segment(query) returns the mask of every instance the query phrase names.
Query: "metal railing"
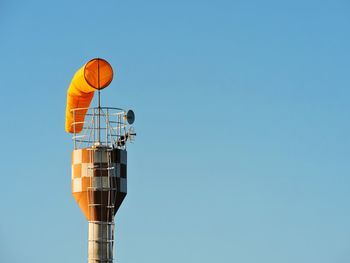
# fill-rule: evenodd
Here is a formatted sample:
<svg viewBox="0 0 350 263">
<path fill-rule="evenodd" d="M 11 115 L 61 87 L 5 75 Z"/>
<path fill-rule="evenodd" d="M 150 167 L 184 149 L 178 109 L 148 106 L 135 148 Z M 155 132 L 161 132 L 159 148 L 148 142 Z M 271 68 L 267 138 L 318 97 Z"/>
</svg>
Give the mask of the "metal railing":
<svg viewBox="0 0 350 263">
<path fill-rule="evenodd" d="M 80 108 L 72 109 L 73 117 L 73 134 L 72 138 L 74 142 L 74 149 L 88 148 L 92 146 L 106 146 L 112 148 L 126 149 L 126 141 L 133 141 L 134 134 L 133 127 L 127 123 L 126 111 L 120 108 L 106 107 L 94 107 L 92 108 Z M 78 128 L 82 127 L 81 131 L 77 133 Z"/>
</svg>

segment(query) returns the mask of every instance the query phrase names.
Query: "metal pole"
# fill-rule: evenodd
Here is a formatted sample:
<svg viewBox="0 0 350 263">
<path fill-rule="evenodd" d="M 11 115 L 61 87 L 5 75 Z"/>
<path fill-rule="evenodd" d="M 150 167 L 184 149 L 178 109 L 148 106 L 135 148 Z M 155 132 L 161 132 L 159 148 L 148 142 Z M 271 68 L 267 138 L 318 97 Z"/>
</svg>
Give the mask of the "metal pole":
<svg viewBox="0 0 350 263">
<path fill-rule="evenodd" d="M 75 128 L 76 123 L 75 125 L 76 119 L 76 113 L 75 115 L 76 111 L 74 109 L 73 113 L 73 117 L 74 129 L 74 150 L 76 150 L 76 126 Z"/>
<path fill-rule="evenodd" d="M 99 59 L 97 60 L 98 66 L 98 123 L 97 127 L 98 131 L 98 141 L 99 145 L 101 141 L 100 126 L 100 117 L 101 113 L 100 96 L 100 63 L 99 65 L 100 60 Z"/>
</svg>

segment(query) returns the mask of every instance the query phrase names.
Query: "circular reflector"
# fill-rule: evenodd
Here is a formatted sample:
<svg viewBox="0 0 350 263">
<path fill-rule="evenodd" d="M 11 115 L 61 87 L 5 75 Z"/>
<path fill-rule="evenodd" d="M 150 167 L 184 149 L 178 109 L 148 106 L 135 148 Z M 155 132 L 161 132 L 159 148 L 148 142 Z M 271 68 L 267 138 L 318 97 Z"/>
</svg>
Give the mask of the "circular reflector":
<svg viewBox="0 0 350 263">
<path fill-rule="evenodd" d="M 131 110 L 130 109 L 127 113 L 126 117 L 127 119 L 127 121 L 130 125 L 134 123 L 135 119 L 135 115 L 133 111 Z"/>
<path fill-rule="evenodd" d="M 113 78 L 113 70 L 111 66 L 106 60 L 100 58 L 96 58 L 91 60 L 85 65 L 84 71 L 84 75 L 85 79 L 90 86 L 94 88 L 99 90 L 104 88 L 108 86 L 111 82 Z"/>
</svg>

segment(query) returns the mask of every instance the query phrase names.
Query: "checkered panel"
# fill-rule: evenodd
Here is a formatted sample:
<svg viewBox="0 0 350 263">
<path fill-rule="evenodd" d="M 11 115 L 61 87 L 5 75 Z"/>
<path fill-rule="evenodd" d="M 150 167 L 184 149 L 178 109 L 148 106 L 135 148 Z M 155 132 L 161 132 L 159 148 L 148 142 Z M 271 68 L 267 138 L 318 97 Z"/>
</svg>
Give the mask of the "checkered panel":
<svg viewBox="0 0 350 263">
<path fill-rule="evenodd" d="M 93 149 L 81 149 L 73 151 L 72 158 L 72 192 L 74 197 L 85 215 L 89 221 L 102 221 L 111 222 L 115 214 L 119 208 L 126 195 L 127 189 L 127 153 L 125 150 L 115 149 L 111 150 L 104 148 Z"/>
</svg>

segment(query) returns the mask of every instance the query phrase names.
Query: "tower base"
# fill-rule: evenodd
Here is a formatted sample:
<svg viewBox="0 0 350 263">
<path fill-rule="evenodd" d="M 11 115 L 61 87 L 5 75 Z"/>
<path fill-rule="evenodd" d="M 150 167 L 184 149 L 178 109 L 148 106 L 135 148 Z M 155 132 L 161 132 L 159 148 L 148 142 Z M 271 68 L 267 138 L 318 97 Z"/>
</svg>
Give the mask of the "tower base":
<svg viewBox="0 0 350 263">
<path fill-rule="evenodd" d="M 114 234 L 114 222 L 89 222 L 88 246 L 88 263 L 113 263 L 113 256 Z"/>
</svg>

